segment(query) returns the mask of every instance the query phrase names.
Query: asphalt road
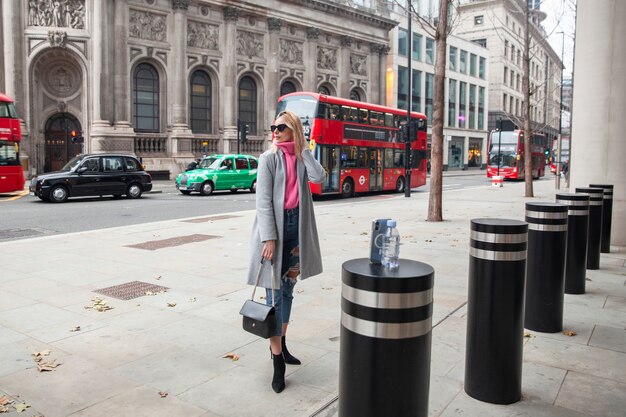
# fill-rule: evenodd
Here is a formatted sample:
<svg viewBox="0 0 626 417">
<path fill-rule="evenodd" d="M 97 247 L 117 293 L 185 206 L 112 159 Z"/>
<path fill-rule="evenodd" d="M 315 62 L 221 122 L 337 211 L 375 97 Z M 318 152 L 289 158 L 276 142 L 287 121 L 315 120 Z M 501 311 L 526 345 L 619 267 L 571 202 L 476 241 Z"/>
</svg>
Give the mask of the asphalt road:
<svg viewBox="0 0 626 417">
<path fill-rule="evenodd" d="M 255 195 L 247 191 L 229 192 L 216 192 L 209 196 L 204 197 L 194 194 L 187 196 L 180 194 L 174 187 L 173 182 L 154 181 L 154 192 L 145 194 L 138 200 L 118 199 L 111 197 L 70 199 L 66 203 L 58 204 L 44 202 L 28 194 L 21 197 L 0 194 L 0 241 L 16 240 L 48 235 L 61 234 L 174 219 L 221 214 L 237 211 L 255 209 Z M 489 185 L 489 181 L 484 175 L 445 176 L 443 187 L 445 192 Z M 381 194 L 367 194 L 348 200 L 335 196 L 326 196 L 316 199 L 316 205 L 340 204 L 397 195 L 392 192 Z M 429 183 L 412 191 L 411 198 L 428 198 Z"/>
</svg>

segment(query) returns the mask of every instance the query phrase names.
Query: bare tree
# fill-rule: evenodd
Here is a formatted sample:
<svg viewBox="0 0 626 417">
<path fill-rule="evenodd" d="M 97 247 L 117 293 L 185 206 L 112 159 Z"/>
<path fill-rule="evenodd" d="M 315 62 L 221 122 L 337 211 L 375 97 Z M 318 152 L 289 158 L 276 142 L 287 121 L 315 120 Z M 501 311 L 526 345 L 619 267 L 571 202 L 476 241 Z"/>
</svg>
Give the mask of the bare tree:
<svg viewBox="0 0 626 417">
<path fill-rule="evenodd" d="M 448 17 L 448 10 L 451 0 L 440 0 L 439 15 L 435 35 L 436 52 L 435 59 L 434 90 L 434 102 L 432 128 L 431 163 L 431 173 L 430 182 L 429 203 L 427 221 L 442 221 L 442 187 L 443 183 L 442 179 L 443 157 L 443 130 L 445 103 L 445 78 L 447 55 Z"/>
<path fill-rule="evenodd" d="M 530 85 L 530 11 L 528 7 L 524 7 L 524 37 L 523 60 L 523 71 L 522 88 L 524 96 L 524 145 L 525 197 L 534 197 L 533 188 L 533 184 L 531 144 L 533 135 L 531 124 L 530 100 L 531 96 Z"/>
</svg>

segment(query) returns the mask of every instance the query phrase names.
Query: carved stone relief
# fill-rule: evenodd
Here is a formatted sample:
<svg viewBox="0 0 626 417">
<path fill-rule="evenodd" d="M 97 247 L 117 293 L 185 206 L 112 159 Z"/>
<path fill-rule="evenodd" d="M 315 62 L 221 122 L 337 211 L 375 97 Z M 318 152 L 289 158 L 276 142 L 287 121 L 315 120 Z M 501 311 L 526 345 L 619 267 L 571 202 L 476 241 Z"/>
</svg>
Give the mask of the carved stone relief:
<svg viewBox="0 0 626 417">
<path fill-rule="evenodd" d="M 312 40 L 316 40 L 319 38 L 320 34 L 320 29 L 315 27 L 309 27 L 306 29 L 307 39 Z"/>
<path fill-rule="evenodd" d="M 134 10 L 130 10 L 129 17 L 129 36 L 142 39 L 156 41 L 165 41 L 166 39 L 167 28 L 165 16 L 143 11 Z"/>
<path fill-rule="evenodd" d="M 28 7 L 28 26 L 65 27 L 77 29 L 85 29 L 85 0 L 29 0 Z"/>
<path fill-rule="evenodd" d="M 303 47 L 302 43 L 290 40 L 280 39 L 280 52 L 279 59 L 284 63 L 303 65 Z"/>
<path fill-rule="evenodd" d="M 198 22 L 188 21 L 187 26 L 187 45 L 191 47 L 196 47 L 206 49 L 215 50 L 219 49 L 219 26 Z"/>
<path fill-rule="evenodd" d="M 332 70 L 337 71 L 337 50 L 332 48 L 318 47 L 317 54 L 317 68 L 321 69 Z"/>
<path fill-rule="evenodd" d="M 260 58 L 264 56 L 264 48 L 263 35 L 255 33 L 243 31 L 237 31 L 237 45 L 236 50 L 238 55 L 242 55 L 246 56 L 250 59 L 256 57 Z"/>
<path fill-rule="evenodd" d="M 80 88 L 80 74 L 74 67 L 61 63 L 53 64 L 44 76 L 43 82 L 44 82 L 46 89 L 58 97 L 68 97 L 75 93 Z"/>
<path fill-rule="evenodd" d="M 188 10 L 189 4 L 189 0 L 172 0 L 172 9 L 175 10 Z"/>
<path fill-rule="evenodd" d="M 64 47 L 66 46 L 67 38 L 67 33 L 63 31 L 49 31 L 48 34 L 48 39 L 52 47 Z"/>
<path fill-rule="evenodd" d="M 367 57 L 362 55 L 350 54 L 350 63 L 351 73 L 356 75 L 367 76 Z"/>
</svg>

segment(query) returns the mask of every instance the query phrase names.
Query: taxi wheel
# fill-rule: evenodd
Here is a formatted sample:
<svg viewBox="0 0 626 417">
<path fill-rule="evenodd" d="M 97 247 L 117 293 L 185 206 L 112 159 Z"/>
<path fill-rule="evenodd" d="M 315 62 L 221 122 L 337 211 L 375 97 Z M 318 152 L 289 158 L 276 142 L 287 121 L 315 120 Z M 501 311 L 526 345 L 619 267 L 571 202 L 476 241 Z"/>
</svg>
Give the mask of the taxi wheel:
<svg viewBox="0 0 626 417">
<path fill-rule="evenodd" d="M 66 201 L 68 197 L 68 193 L 67 189 L 63 186 L 59 185 L 57 185 L 50 190 L 49 196 L 49 200 L 52 202 L 57 203 L 61 203 Z"/>
<path fill-rule="evenodd" d="M 252 184 L 249 190 L 250 190 L 251 193 L 256 193 L 256 179 Z"/>
<path fill-rule="evenodd" d="M 204 196 L 208 196 L 208 195 L 212 194 L 213 190 L 213 185 L 211 182 L 207 181 L 201 185 L 200 192 L 200 194 Z"/>
<path fill-rule="evenodd" d="M 143 191 L 142 187 L 138 184 L 134 183 L 129 185 L 128 189 L 126 194 L 128 198 L 132 199 L 136 199 L 141 197 Z"/>
</svg>

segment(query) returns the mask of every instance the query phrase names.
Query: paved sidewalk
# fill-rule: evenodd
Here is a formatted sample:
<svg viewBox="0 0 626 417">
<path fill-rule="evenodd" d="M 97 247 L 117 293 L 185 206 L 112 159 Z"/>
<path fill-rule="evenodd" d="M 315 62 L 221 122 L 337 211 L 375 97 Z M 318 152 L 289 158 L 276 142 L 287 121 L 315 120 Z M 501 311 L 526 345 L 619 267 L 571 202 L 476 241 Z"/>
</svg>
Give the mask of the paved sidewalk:
<svg viewBox="0 0 626 417">
<path fill-rule="evenodd" d="M 523 219 L 525 201 L 554 201 L 554 183 L 548 178 L 535 182 L 535 199 L 523 198 L 524 183 L 505 183 L 502 189 L 486 185 L 444 192 L 444 223 L 425 222 L 429 194 L 415 190 L 410 199 L 393 193 L 367 200 L 342 200 L 315 207 L 326 272 L 298 284 L 288 339 L 291 351 L 303 361 L 302 366 L 288 366 L 287 389 L 279 396 L 270 389 L 272 370 L 266 342 L 241 330 L 240 307 L 252 290 L 245 283 L 249 236 L 254 212 L 248 211 L 0 243 L 0 395 L 30 406 L 23 415 L 11 410 L 7 415 L 59 417 L 262 416 L 335 416 L 338 385 L 341 282 L 340 274 L 343 261 L 368 256 L 370 219 L 389 216 L 397 218 L 402 238 L 401 257 L 427 262 L 435 268 L 435 284 L 430 399 L 430 416 L 624 416 L 626 399 L 626 248 L 612 247 L 612 254 L 602 254 L 600 271 L 588 271 L 587 294 L 565 296 L 565 329 L 577 335 L 535 333 L 525 339 L 522 401 L 509 406 L 487 404 L 468 397 L 463 390 L 470 218 L 486 217 Z M 96 290 L 134 281 L 168 287 L 169 291 L 125 300 L 97 294 Z M 61 365 L 46 372 L 38 372 L 32 353 L 50 351 L 38 364 L 55 361 Z M 113 309 L 100 312 L 95 309 L 94 297 L 102 298 Z M 238 361 L 223 357 L 231 352 L 239 356 Z"/>
</svg>

